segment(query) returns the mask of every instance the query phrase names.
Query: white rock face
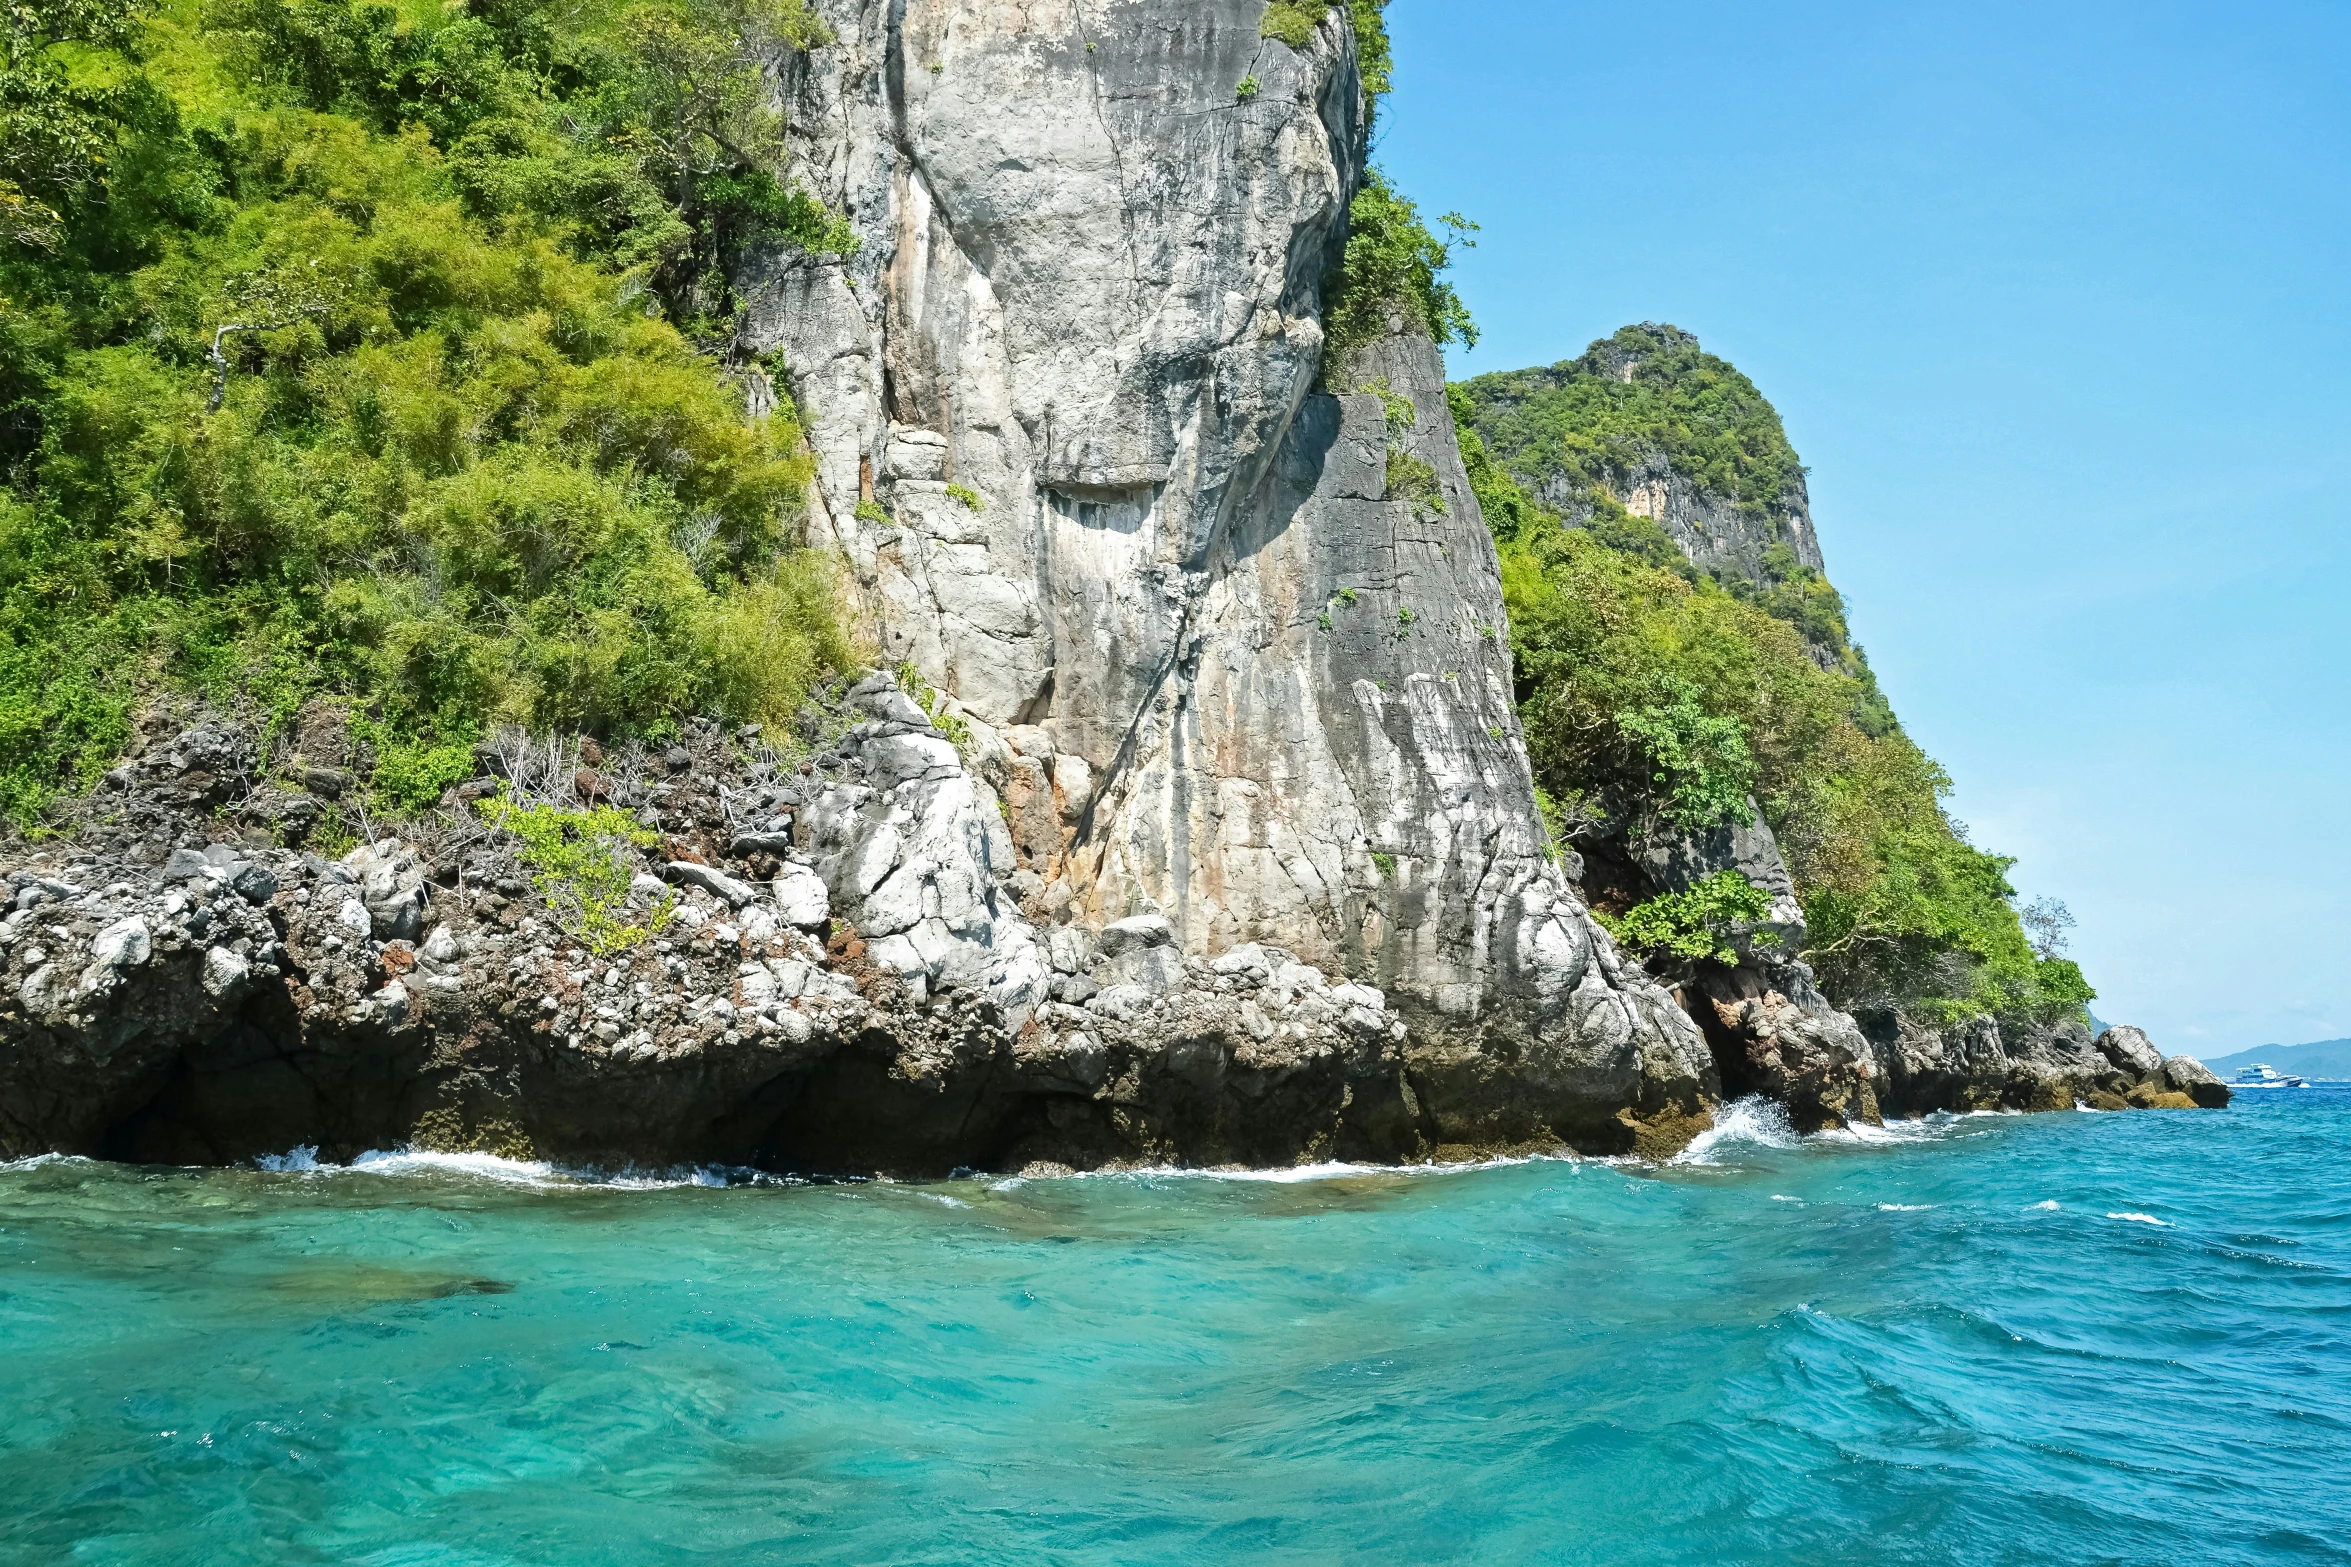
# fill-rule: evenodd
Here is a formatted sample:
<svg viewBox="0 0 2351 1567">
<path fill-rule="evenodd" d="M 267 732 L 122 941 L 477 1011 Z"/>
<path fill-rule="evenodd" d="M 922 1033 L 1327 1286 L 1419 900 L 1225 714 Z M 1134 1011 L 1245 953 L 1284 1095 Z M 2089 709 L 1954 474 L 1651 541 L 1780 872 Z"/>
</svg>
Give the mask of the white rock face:
<svg viewBox="0 0 2351 1567">
<path fill-rule="evenodd" d="M 823 880 L 806 867 L 787 864 L 774 880 L 773 890 L 780 913 L 786 923 L 802 929 L 814 929 L 822 926 L 829 916 L 829 895 Z"/>
<path fill-rule="evenodd" d="M 887 662 L 909 659 L 986 734 L 977 778 L 924 734 L 874 735 L 863 744 L 872 794 L 835 787 L 805 808 L 832 905 L 926 983 L 1039 995 L 1048 970 L 1035 930 L 1002 889 L 1015 870 L 1035 873 L 1057 917 L 1113 929 L 1133 915 L 1164 918 L 1174 953 L 1205 959 L 1259 942 L 1386 993 L 1362 1018 L 1411 1017 L 1440 1118 L 1493 1131 L 1504 1076 L 1581 1113 L 1665 1097 L 1692 1105 L 1713 1071 L 1695 1024 L 1613 950 L 1544 853 L 1515 716 L 1497 562 L 1455 449 L 1438 352 L 1418 335 L 1377 343 L 1333 375 L 1349 396 L 1321 393 L 1320 282 L 1338 254 L 1364 154 L 1362 95 L 1344 7 L 1302 52 L 1260 37 L 1263 0 L 1129 0 L 1106 15 L 1062 0 L 817 0 L 838 39 L 784 72 L 801 180 L 852 218 L 863 245 L 847 262 L 778 253 L 747 266 L 745 348 L 781 355 L 817 461 L 814 531 L 848 556 Z M 1436 473 L 1435 496 L 1388 496 L 1391 440 Z M 1376 386 L 1415 410 L 1398 431 Z M 889 521 L 856 515 L 869 495 Z"/>
</svg>

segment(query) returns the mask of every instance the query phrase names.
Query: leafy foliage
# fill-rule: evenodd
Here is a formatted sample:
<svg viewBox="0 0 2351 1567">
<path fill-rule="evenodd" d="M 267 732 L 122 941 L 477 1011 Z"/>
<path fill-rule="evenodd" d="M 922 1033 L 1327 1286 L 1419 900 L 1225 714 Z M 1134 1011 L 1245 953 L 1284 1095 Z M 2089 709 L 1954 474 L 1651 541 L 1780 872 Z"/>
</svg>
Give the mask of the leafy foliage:
<svg viewBox="0 0 2351 1567">
<path fill-rule="evenodd" d="M 1599 917 L 1625 947 L 1643 956 L 1735 963 L 1739 957 L 1734 942 L 1742 928 L 1762 919 L 1769 912 L 1769 895 L 1735 870 L 1724 870 L 1707 876 L 1681 892 L 1665 894 L 1637 905 L 1618 918 Z M 1759 943 L 1776 943 L 1777 937 L 1766 931 L 1753 937 Z"/>
<path fill-rule="evenodd" d="M 1653 770 L 1649 779 L 1663 796 L 1662 815 L 1675 826 L 1701 830 L 1737 820 L 1747 814 L 1747 798 L 1755 782 L 1755 767 L 1742 727 L 1736 719 L 1710 715 L 1699 705 L 1696 687 L 1673 680 L 1673 702 L 1617 712 L 1613 720 L 1618 733 L 1644 756 Z"/>
<path fill-rule="evenodd" d="M 639 827 L 627 813 L 611 807 L 577 810 L 511 799 L 502 794 L 476 803 L 491 826 L 514 836 L 519 845 L 518 854 L 540 898 L 561 930 L 585 943 L 592 953 L 603 957 L 632 947 L 659 931 L 669 919 L 673 901 L 665 894 L 641 923 L 631 920 L 626 905 L 635 872 L 634 850 L 653 846 L 658 835 Z"/>
<path fill-rule="evenodd" d="M 1676 327 L 1644 322 L 1593 343 L 1581 357 L 1555 366 L 1482 376 L 1463 386 L 1478 412 L 1477 426 L 1496 458 L 1515 475 L 1567 473 L 1597 486 L 1619 482 L 1661 451 L 1685 477 L 1758 517 L 1784 516 L 1789 497 L 1804 472 L 1774 410 L 1748 378 Z"/>
<path fill-rule="evenodd" d="M 718 360 L 733 310 L 718 261 L 754 239 L 845 249 L 846 224 L 768 172 L 781 130 L 760 80 L 760 50 L 822 41 L 804 0 L 685 5 L 659 0 L 484 0 L 405 11 L 360 0 L 215 0 L 138 17 L 108 0 L 72 0 L 92 11 L 64 88 L 105 150 L 35 188 L 21 153 L 44 125 L 13 83 L 64 69 L 11 10 L 5 171 L 57 216 L 53 232 L 0 250 L 0 807 L 29 826 L 53 790 L 88 786 L 126 737 L 129 707 L 158 682 L 246 700 L 282 716 L 316 692 L 345 696 L 382 728 L 384 758 L 445 752 L 499 721 L 611 730 L 698 710 L 770 720 L 789 716 L 814 673 L 851 657 L 833 613 L 830 568 L 794 547 L 808 467 L 790 407 L 755 422 Z M 438 772 L 395 767 L 383 790 L 414 799 Z"/>
<path fill-rule="evenodd" d="M 1457 342 L 1474 347 L 1478 330 L 1456 290 L 1440 276 L 1451 264 L 1451 247 L 1471 245 L 1476 226 L 1455 213 L 1438 220 L 1450 237 L 1441 242 L 1423 221 L 1415 204 L 1396 193 L 1381 170 L 1369 169 L 1350 209 L 1350 228 L 1342 263 L 1323 283 L 1324 377 L 1334 387 L 1348 386 L 1347 365 L 1355 351 L 1400 329 L 1425 331 L 1439 345 Z"/>
</svg>

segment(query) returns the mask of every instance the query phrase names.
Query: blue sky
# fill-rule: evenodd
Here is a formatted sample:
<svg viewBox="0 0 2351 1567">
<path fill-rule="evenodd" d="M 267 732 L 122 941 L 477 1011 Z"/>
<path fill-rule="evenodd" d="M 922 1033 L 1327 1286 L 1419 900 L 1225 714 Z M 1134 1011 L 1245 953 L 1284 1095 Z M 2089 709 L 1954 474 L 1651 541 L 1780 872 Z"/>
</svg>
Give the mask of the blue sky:
<svg viewBox="0 0 2351 1567">
<path fill-rule="evenodd" d="M 1430 214 L 1458 209 L 1484 227 L 1454 276 L 1485 332 L 1455 376 L 1553 362 L 1631 320 L 1672 321 L 1742 368 L 1776 404 L 1804 461 L 1831 576 L 1906 726 L 1958 780 L 1953 807 L 1980 845 L 2018 856 L 2018 888 L 2067 900 L 2102 1018 L 2144 1025 L 2165 1048 L 2214 1055 L 2254 1044 L 2351 1035 L 2351 789 L 2351 529 L 2351 6 L 1732 4 L 1687 0 L 1594 4 L 1394 0 L 1397 77 L 1377 157 Z"/>
</svg>

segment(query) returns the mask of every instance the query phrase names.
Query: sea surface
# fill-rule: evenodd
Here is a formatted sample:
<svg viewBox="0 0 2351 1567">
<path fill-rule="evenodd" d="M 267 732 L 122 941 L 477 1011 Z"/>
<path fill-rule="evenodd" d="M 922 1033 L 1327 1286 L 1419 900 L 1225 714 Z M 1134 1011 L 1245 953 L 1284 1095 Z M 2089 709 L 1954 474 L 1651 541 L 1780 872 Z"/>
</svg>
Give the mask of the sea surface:
<svg viewBox="0 0 2351 1567">
<path fill-rule="evenodd" d="M 373 1157 L 350 1167 L 191 1171 L 52 1159 L 0 1166 L 0 1563 L 361 1563 L 382 1567 L 691 1563 L 2292 1563 L 2351 1561 L 2351 1090 L 2245 1095 L 2230 1111 L 1945 1118 L 1867 1137 L 1795 1138 L 1761 1106 L 1741 1105 L 1684 1160 L 1662 1166 L 1556 1159 L 1435 1172 L 1323 1169 L 1265 1179 L 1180 1173 L 815 1187 L 733 1182 L 722 1172 L 603 1181 L 488 1159 Z"/>
</svg>

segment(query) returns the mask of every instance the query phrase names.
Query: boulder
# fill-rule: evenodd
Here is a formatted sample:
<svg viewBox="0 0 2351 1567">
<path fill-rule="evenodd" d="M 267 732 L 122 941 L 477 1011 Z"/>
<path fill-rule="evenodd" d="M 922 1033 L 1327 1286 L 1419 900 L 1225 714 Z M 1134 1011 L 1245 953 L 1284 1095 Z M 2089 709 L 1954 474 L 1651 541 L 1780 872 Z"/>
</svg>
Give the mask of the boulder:
<svg viewBox="0 0 2351 1567">
<path fill-rule="evenodd" d="M 737 908 L 750 904 L 758 895 L 755 888 L 712 867 L 690 861 L 670 861 L 665 868 L 665 874 L 671 882 L 699 888 Z"/>
<path fill-rule="evenodd" d="M 1171 945 L 1175 939 L 1172 924 L 1161 914 L 1141 914 L 1114 922 L 1104 929 L 1097 943 L 1097 954 L 1104 959 L 1115 959 L 1133 950 Z"/>
<path fill-rule="evenodd" d="M 824 925 L 829 917 L 829 896 L 823 880 L 810 868 L 788 863 L 771 885 L 782 918 L 786 923 L 802 929 L 815 929 Z"/>
<path fill-rule="evenodd" d="M 2139 1078 L 2161 1071 L 2165 1060 L 2140 1029 L 2126 1025 L 2116 1025 L 2097 1036 L 2093 1046 L 2115 1067 Z"/>
<path fill-rule="evenodd" d="M 2229 1104 L 2233 1096 L 2226 1084 L 2199 1061 L 2184 1055 L 2169 1057 L 2162 1064 L 2162 1077 L 2166 1085 L 2174 1091 L 2185 1094 L 2201 1108 L 2222 1108 Z"/>
</svg>

